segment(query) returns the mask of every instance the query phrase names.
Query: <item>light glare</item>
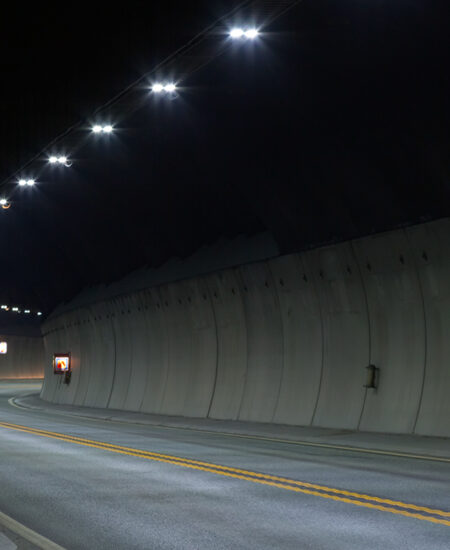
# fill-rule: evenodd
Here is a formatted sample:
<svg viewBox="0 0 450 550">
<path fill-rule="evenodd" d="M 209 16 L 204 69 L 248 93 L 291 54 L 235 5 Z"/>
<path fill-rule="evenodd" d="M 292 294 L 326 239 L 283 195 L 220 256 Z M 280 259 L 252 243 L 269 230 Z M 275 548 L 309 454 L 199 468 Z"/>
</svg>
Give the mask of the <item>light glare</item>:
<svg viewBox="0 0 450 550">
<path fill-rule="evenodd" d="M 56 156 L 52 156 L 49 158 L 49 162 L 53 164 L 57 162 L 58 162 L 58 160 Z"/>
<path fill-rule="evenodd" d="M 103 127 L 103 132 L 106 133 L 111 133 L 113 129 L 114 128 L 110 125 L 107 125 Z"/>
<path fill-rule="evenodd" d="M 246 38 L 251 39 L 255 39 L 258 35 L 259 33 L 257 29 L 251 28 L 253 29 L 249 29 L 244 33 Z"/>
<path fill-rule="evenodd" d="M 244 33 L 243 29 L 239 28 L 233 28 L 230 32 L 230 37 L 236 39 L 241 38 L 244 34 Z"/>
<path fill-rule="evenodd" d="M 19 185 L 22 186 L 28 185 L 27 184 L 27 180 L 23 179 L 20 179 L 19 181 Z"/>
<path fill-rule="evenodd" d="M 95 125 L 92 129 L 93 132 L 96 133 L 101 133 L 103 129 L 100 125 Z"/>
<path fill-rule="evenodd" d="M 176 87 L 177 86 L 173 83 L 168 83 L 170 84 L 165 85 L 164 89 L 165 91 L 170 93 L 175 91 Z"/>
<path fill-rule="evenodd" d="M 152 91 L 156 93 L 159 93 L 163 91 L 164 87 L 161 83 L 157 83 L 152 86 Z"/>
</svg>

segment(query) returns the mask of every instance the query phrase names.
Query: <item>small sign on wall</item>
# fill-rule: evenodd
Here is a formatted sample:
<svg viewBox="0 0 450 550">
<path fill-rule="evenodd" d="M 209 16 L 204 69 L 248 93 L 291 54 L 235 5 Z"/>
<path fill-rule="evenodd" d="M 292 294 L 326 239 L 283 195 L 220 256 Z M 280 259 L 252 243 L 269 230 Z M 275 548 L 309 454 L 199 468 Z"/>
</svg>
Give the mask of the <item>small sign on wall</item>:
<svg viewBox="0 0 450 550">
<path fill-rule="evenodd" d="M 60 353 L 54 354 L 53 361 L 53 368 L 55 374 L 64 374 L 70 372 L 71 367 L 70 364 L 70 353 Z"/>
<path fill-rule="evenodd" d="M 0 343 L 0 354 L 7 354 L 7 349 L 8 347 L 7 342 L 3 342 L 5 341 L 1 342 Z"/>
</svg>

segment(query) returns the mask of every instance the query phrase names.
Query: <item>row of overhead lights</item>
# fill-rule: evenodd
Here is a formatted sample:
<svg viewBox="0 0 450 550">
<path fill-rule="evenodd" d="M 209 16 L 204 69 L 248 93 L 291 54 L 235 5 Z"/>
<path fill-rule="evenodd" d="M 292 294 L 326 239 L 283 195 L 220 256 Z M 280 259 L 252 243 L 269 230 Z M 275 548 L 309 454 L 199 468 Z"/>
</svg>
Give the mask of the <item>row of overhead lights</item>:
<svg viewBox="0 0 450 550">
<path fill-rule="evenodd" d="M 234 27 L 229 32 L 229 37 L 233 40 L 255 40 L 260 34 L 258 29 L 254 27 Z M 156 94 L 165 94 L 174 95 L 177 90 L 177 84 L 174 82 L 154 82 L 150 88 L 150 91 Z M 70 167 L 73 163 L 64 155 L 51 155 L 48 159 L 49 164 Z M 91 127 L 91 132 L 95 134 L 112 134 L 115 128 L 110 124 L 102 125 L 98 123 Z M 17 183 L 22 187 L 32 187 L 38 182 L 33 178 L 20 178 Z M 6 210 L 10 208 L 11 204 L 9 200 L 4 197 L 0 197 L 0 206 Z"/>
<path fill-rule="evenodd" d="M 36 315 L 41 317 L 42 313 L 41 311 L 33 312 L 32 310 L 28 309 L 21 310 L 19 307 L 15 306 L 11 307 L 7 305 L 2 305 L 1 304 L 0 309 L 9 312 L 16 313 L 21 314 L 19 313 L 30 314 L 36 314 Z"/>
</svg>

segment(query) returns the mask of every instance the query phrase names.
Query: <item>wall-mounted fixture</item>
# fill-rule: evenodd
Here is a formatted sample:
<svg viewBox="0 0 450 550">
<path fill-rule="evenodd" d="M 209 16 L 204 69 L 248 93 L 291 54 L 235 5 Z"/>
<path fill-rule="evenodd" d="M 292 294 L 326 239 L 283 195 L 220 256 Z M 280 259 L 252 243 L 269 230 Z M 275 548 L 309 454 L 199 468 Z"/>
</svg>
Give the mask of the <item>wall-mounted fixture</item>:
<svg viewBox="0 0 450 550">
<path fill-rule="evenodd" d="M 379 371 L 380 369 L 374 365 L 371 364 L 366 367 L 367 373 L 366 384 L 363 386 L 366 388 L 375 389 L 378 387 L 379 377 Z"/>
<path fill-rule="evenodd" d="M 70 353 L 58 353 L 54 354 L 53 361 L 53 368 L 54 374 L 61 374 L 70 373 L 71 369 L 70 358 Z"/>
</svg>

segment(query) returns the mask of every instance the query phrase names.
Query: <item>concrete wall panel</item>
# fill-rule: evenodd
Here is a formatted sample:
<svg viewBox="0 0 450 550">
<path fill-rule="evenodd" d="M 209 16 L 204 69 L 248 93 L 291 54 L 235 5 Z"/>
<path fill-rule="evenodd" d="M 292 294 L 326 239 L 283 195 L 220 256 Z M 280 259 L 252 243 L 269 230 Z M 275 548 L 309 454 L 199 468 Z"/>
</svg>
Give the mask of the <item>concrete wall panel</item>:
<svg viewBox="0 0 450 550">
<path fill-rule="evenodd" d="M 269 422 L 273 420 L 280 390 L 283 365 L 283 338 L 279 300 L 276 292 L 271 274 L 266 263 L 242 266 L 239 270 L 241 281 L 240 291 L 243 299 L 247 331 L 247 374 L 239 417 L 242 420 Z"/>
<path fill-rule="evenodd" d="M 400 432 L 409 432 L 413 431 L 420 400 L 425 361 L 425 332 L 423 302 L 414 259 L 404 232 L 397 232 L 373 237 L 355 242 L 354 246 L 364 280 L 369 310 L 371 335 L 370 362 L 381 369 L 378 390 L 368 389 L 366 399 L 360 426 L 361 430 Z"/>
<path fill-rule="evenodd" d="M 148 374 L 150 369 L 149 360 L 149 344 L 147 320 L 145 312 L 145 305 L 142 292 L 130 297 L 131 309 L 132 313 L 127 320 L 128 329 L 130 333 L 130 337 L 132 350 L 131 365 L 131 373 L 125 401 L 123 407 L 124 409 L 136 411 L 140 410 L 144 397 Z"/>
<path fill-rule="evenodd" d="M 322 323 L 320 306 L 312 275 L 301 256 L 293 254 L 275 259 L 269 262 L 280 304 L 283 329 L 283 340 L 284 360 L 281 387 L 274 418 L 274 422 L 286 424 L 309 425 L 312 421 L 320 385 L 323 357 L 322 350 L 323 344 Z"/>
<path fill-rule="evenodd" d="M 133 350 L 133 341 L 132 328 L 130 324 L 130 319 L 135 313 L 133 310 L 133 301 L 131 297 L 121 297 L 113 300 L 112 317 L 112 324 L 115 337 L 115 365 L 112 383 L 112 389 L 108 404 L 108 407 L 114 409 L 123 409 L 127 396 L 132 372 Z"/>
<path fill-rule="evenodd" d="M 313 420 L 313 425 L 352 429 L 356 429 L 360 418 L 364 397 L 365 368 L 369 360 L 369 337 L 368 314 L 361 278 L 350 244 L 346 243 L 340 245 L 321 249 L 305 254 L 304 257 L 315 277 L 323 320 L 323 369 L 317 406 Z"/>
<path fill-rule="evenodd" d="M 97 407 L 106 407 L 111 393 L 114 374 L 115 362 L 115 342 L 111 316 L 111 308 L 109 304 L 101 303 L 93 306 L 91 310 L 93 315 L 92 336 L 95 345 L 91 346 L 91 370 L 89 384 L 84 401 L 84 406 Z"/>
<path fill-rule="evenodd" d="M 406 231 L 413 250 L 418 271 L 424 301 L 426 334 L 426 369 L 423 383 L 421 404 L 418 413 L 415 432 L 419 434 L 450 437 L 450 220 L 446 219 L 435 223 L 423 225 L 411 228 Z"/>
<path fill-rule="evenodd" d="M 162 405 L 167 381 L 169 353 L 169 343 L 165 315 L 161 305 L 162 301 L 158 289 L 151 289 L 145 292 L 144 307 L 148 329 L 148 357 L 147 361 L 149 370 L 146 377 L 145 389 L 141 405 L 141 411 L 151 413 L 160 413 L 162 409 Z"/>
<path fill-rule="evenodd" d="M 213 306 L 217 335 L 217 374 L 214 393 L 209 414 L 210 418 L 237 420 L 243 394 L 247 369 L 247 332 L 245 315 L 241 292 L 241 287 L 234 270 L 227 270 L 209 277 L 207 281 L 209 292 Z"/>
</svg>

